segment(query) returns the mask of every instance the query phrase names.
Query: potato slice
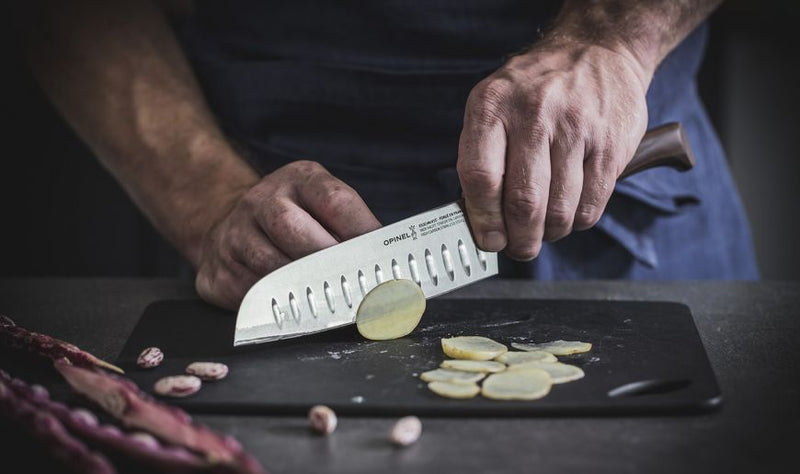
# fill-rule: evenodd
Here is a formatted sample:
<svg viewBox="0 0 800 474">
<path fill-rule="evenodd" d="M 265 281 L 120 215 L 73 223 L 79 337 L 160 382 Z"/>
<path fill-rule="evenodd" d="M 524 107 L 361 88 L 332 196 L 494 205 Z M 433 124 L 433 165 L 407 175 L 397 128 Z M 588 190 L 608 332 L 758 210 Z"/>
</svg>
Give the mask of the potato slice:
<svg viewBox="0 0 800 474">
<path fill-rule="evenodd" d="M 552 353 L 541 351 L 536 351 L 526 352 L 507 352 L 496 357 L 494 360 L 504 363 L 510 366 L 534 361 L 545 362 L 557 362 L 558 360 Z"/>
<path fill-rule="evenodd" d="M 450 369 L 472 372 L 493 373 L 500 372 L 506 369 L 506 365 L 502 363 L 493 361 L 461 360 L 455 359 L 457 360 L 446 360 L 441 363 L 440 367 Z"/>
<path fill-rule="evenodd" d="M 435 381 L 428 384 L 428 388 L 433 392 L 443 397 L 457 399 L 466 399 L 473 398 L 482 391 L 477 384 L 473 383 L 466 384 L 462 383 L 453 383 L 447 382 Z"/>
<path fill-rule="evenodd" d="M 508 368 L 509 371 L 516 370 L 525 370 L 534 368 L 543 370 L 549 373 L 552 379 L 553 384 L 565 383 L 583 378 L 585 374 L 583 370 L 577 366 L 566 364 L 559 362 L 551 362 L 533 361 L 521 364 L 513 365 Z"/>
<path fill-rule="evenodd" d="M 552 385 L 552 380 L 550 376 L 546 371 L 536 368 L 528 368 L 492 374 L 483 382 L 481 392 L 484 397 L 497 400 L 533 400 L 541 398 L 548 394 Z"/>
<path fill-rule="evenodd" d="M 475 383 L 483 379 L 486 375 L 485 373 L 469 372 L 459 370 L 445 369 L 440 368 L 421 373 L 420 375 L 420 379 L 426 382 L 436 382 L 434 381 L 445 382 L 467 384 Z"/>
<path fill-rule="evenodd" d="M 524 351 L 544 351 L 549 352 L 555 355 L 568 355 L 587 352 L 591 350 L 593 344 L 579 341 L 571 341 L 558 340 L 554 341 L 536 344 L 512 343 L 512 347 Z"/>
<path fill-rule="evenodd" d="M 409 334 L 417 327 L 426 308 L 425 296 L 420 287 L 411 280 L 403 279 L 386 281 L 377 286 L 366 294 L 357 310 L 356 325 L 359 332 L 363 337 L 372 340 L 386 340 L 399 338 Z"/>
<path fill-rule="evenodd" d="M 486 361 L 494 358 L 508 350 L 506 346 L 486 337 L 476 336 L 457 336 L 459 337 L 445 338 L 441 340 L 442 347 L 445 354 L 455 359 L 480 360 Z"/>
</svg>

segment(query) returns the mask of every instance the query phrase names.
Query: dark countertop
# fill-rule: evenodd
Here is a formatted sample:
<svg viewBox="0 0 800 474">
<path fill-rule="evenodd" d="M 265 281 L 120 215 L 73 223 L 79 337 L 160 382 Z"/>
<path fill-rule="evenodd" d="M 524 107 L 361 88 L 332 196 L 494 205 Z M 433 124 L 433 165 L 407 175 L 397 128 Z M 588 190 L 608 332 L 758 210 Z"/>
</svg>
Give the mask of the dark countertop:
<svg viewBox="0 0 800 474">
<path fill-rule="evenodd" d="M 537 282 L 493 279 L 443 297 L 454 298 L 506 297 L 521 298 L 656 300 L 682 302 L 690 306 L 725 399 L 722 411 L 710 415 L 670 417 L 485 419 L 455 418 L 423 418 L 423 437 L 415 446 L 400 450 L 385 444 L 385 435 L 394 420 L 383 418 L 342 418 L 336 431 L 329 439 L 310 435 L 304 417 L 199 416 L 195 418 L 240 440 L 270 472 L 437 472 L 650 472 L 763 472 L 796 464 L 794 451 L 800 439 L 800 282 Z M 147 304 L 162 299 L 189 298 L 195 295 L 190 284 L 176 280 L 110 279 L 0 279 L 0 311 L 25 326 L 72 342 L 102 358 L 114 360 Z"/>
</svg>

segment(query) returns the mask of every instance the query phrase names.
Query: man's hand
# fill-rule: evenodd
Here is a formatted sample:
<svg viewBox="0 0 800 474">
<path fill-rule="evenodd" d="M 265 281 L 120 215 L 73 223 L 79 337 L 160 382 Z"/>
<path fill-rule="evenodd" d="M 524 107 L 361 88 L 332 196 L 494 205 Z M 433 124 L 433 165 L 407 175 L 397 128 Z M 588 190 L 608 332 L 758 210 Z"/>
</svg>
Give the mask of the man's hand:
<svg viewBox="0 0 800 474">
<path fill-rule="evenodd" d="M 318 163 L 307 161 L 298 161 L 285 166 L 266 176 L 253 187 L 239 196 L 228 212 L 204 237 L 197 267 L 196 288 L 202 298 L 216 305 L 230 309 L 237 308 L 247 290 L 261 277 L 288 262 L 377 228 L 381 225 L 357 193 L 347 185 L 331 175 Z"/>
<path fill-rule="evenodd" d="M 613 190 L 616 180 L 632 157 L 646 129 L 647 117 L 645 95 L 653 74 L 660 61 L 719 4 L 721 0 L 655 0 L 644 2 L 637 0 L 566 0 L 550 31 L 531 49 L 513 58 L 474 88 L 467 102 L 458 158 L 458 169 L 470 221 L 481 249 L 493 251 L 505 250 L 510 257 L 525 261 L 537 257 L 543 240 L 556 240 L 575 230 L 588 229 L 598 221 Z"/>
<path fill-rule="evenodd" d="M 39 80 L 66 117 L 156 227 L 197 269 L 196 287 L 201 297 L 212 303 L 234 310 L 249 287 L 261 276 L 292 260 L 380 226 L 378 222 L 355 191 L 329 174 L 320 164 L 300 160 L 261 178 L 231 146 L 214 119 L 184 55 L 162 11 L 154 2 L 111 2 L 99 0 L 75 0 L 66 12 L 62 1 L 30 2 L 35 8 L 27 14 L 29 58 Z"/>
<path fill-rule="evenodd" d="M 459 150 L 458 169 L 469 218 L 480 247 L 492 251 L 505 250 L 513 259 L 528 260 L 537 257 L 543 240 L 557 240 L 576 230 L 588 229 L 598 221 L 613 190 L 615 181 L 632 157 L 647 126 L 646 92 L 650 76 L 632 54 L 581 42 L 552 43 L 544 41 L 523 54 L 516 56 L 474 88 L 468 99 Z"/>
</svg>

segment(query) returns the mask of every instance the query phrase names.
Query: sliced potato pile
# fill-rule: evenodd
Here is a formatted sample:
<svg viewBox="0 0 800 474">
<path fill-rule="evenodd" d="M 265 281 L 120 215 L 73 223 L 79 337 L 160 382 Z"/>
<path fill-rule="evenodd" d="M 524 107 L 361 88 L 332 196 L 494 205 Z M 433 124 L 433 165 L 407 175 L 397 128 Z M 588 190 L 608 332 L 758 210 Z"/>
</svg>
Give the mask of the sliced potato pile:
<svg viewBox="0 0 800 474">
<path fill-rule="evenodd" d="M 458 336 L 460 337 L 445 338 L 441 340 L 442 347 L 445 354 L 455 359 L 479 360 L 486 361 L 490 360 L 507 351 L 507 347 L 504 345 L 485 337 L 477 336 Z"/>
<path fill-rule="evenodd" d="M 448 369 L 470 372 L 492 373 L 504 371 L 507 367 L 504 363 L 493 361 L 461 360 L 456 359 L 454 360 L 446 360 L 441 363 L 440 367 Z"/>
<path fill-rule="evenodd" d="M 560 355 L 568 355 L 587 352 L 591 350 L 592 345 L 589 343 L 577 341 L 570 341 L 559 340 L 550 342 L 538 344 L 534 344 L 512 343 L 512 347 L 524 351 L 545 351 L 557 356 Z"/>
<path fill-rule="evenodd" d="M 575 341 L 556 341 L 538 344 L 511 343 L 513 347 L 524 352 L 509 352 L 505 345 L 483 336 L 459 336 L 440 340 L 444 353 L 454 359 L 442 361 L 440 368 L 421 373 L 420 379 L 428 383 L 428 389 L 443 397 L 457 399 L 470 399 L 480 394 L 486 398 L 497 400 L 535 400 L 546 396 L 550 391 L 552 385 L 573 381 L 584 377 L 584 372 L 580 367 L 559 362 L 555 355 L 567 355 L 590 351 L 592 344 Z"/>
</svg>

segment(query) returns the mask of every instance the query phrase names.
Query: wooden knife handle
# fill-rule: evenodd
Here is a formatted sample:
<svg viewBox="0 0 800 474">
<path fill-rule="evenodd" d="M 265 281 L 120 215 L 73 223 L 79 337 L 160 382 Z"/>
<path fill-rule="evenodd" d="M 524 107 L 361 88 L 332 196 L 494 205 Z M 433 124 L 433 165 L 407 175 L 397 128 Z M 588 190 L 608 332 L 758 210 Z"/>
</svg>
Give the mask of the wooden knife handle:
<svg viewBox="0 0 800 474">
<path fill-rule="evenodd" d="M 647 169 L 659 166 L 668 166 L 681 171 L 687 171 L 694 166 L 695 160 L 682 124 L 675 122 L 662 125 L 646 132 L 632 159 L 623 171 L 618 179 L 622 179 L 631 175 Z"/>
</svg>

